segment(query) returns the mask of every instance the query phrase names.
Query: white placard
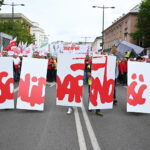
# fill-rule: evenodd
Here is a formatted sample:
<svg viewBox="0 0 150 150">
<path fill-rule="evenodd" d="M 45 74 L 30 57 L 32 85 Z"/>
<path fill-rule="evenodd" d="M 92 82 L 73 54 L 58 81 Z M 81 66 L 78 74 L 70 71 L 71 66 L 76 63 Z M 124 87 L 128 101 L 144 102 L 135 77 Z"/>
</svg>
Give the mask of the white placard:
<svg viewBox="0 0 150 150">
<path fill-rule="evenodd" d="M 13 71 L 13 59 L 8 57 L 0 57 L 0 109 L 14 109 L 14 88 Z"/>
<path fill-rule="evenodd" d="M 113 100 L 114 88 L 115 72 L 116 62 L 116 58 L 115 56 L 111 56 L 97 55 L 95 54 L 92 59 L 92 62 L 91 83 L 90 98 L 89 109 L 112 109 L 113 107 Z"/>
<path fill-rule="evenodd" d="M 45 110 L 44 109 L 45 89 L 46 85 L 46 76 L 47 72 L 48 60 L 32 58 L 23 58 L 21 73 L 19 88 L 17 103 L 17 109 L 38 110 L 41 111 Z"/>
<path fill-rule="evenodd" d="M 56 103 L 57 105 L 68 106 L 73 106 L 82 107 L 82 102 L 83 80 L 84 69 L 85 67 L 84 63 L 85 55 L 77 54 L 59 54 L 58 57 L 57 77 L 57 94 Z"/>
<path fill-rule="evenodd" d="M 128 61 L 128 86 L 127 103 L 127 112 L 135 112 L 146 113 L 150 113 L 150 72 L 148 68 L 150 68 L 150 64 L 149 63 L 141 62 L 134 62 Z"/>
</svg>

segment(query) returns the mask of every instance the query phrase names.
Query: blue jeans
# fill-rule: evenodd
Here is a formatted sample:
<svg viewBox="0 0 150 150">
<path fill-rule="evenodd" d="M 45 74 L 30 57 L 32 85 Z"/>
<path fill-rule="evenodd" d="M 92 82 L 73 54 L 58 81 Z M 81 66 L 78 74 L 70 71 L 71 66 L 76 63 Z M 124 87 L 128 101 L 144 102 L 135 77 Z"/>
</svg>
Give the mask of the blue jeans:
<svg viewBox="0 0 150 150">
<path fill-rule="evenodd" d="M 84 71 L 84 84 L 88 83 L 87 70 L 86 68 Z"/>
</svg>

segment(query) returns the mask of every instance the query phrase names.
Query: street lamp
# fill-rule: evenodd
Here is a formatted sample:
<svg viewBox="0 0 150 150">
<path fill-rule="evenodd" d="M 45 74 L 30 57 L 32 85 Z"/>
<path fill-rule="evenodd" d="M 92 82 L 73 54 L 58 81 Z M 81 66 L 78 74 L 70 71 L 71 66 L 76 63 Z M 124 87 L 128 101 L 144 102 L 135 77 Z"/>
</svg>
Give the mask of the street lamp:
<svg viewBox="0 0 150 150">
<path fill-rule="evenodd" d="M 94 8 L 101 8 L 103 9 L 103 13 L 102 26 L 102 51 L 104 47 L 104 9 L 110 9 L 108 8 L 114 9 L 116 7 L 106 7 L 103 5 L 102 7 L 100 6 L 91 6 Z"/>
<path fill-rule="evenodd" d="M 80 37 L 85 39 L 85 45 L 87 43 L 87 39 L 92 37 Z"/>
<path fill-rule="evenodd" d="M 25 4 L 14 4 L 14 2 L 11 3 L 13 4 L 5 4 L 5 3 L 1 5 L 5 5 L 12 6 L 12 36 L 14 39 L 14 6 L 25 6 Z"/>
</svg>

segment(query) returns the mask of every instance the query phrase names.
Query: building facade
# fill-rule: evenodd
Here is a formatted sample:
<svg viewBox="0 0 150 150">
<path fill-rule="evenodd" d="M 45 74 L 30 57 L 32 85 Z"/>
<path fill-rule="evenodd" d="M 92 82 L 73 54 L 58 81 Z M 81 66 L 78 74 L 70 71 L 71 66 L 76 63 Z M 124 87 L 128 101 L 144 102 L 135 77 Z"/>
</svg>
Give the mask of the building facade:
<svg viewBox="0 0 150 150">
<path fill-rule="evenodd" d="M 18 20 L 22 22 L 25 22 L 27 25 L 28 29 L 31 35 L 32 33 L 32 23 L 27 17 L 20 13 L 14 13 L 14 20 Z M 12 19 L 12 13 L 1 13 L 0 15 L 0 19 L 3 21 L 10 19 Z"/>
<path fill-rule="evenodd" d="M 124 14 L 119 18 L 114 21 L 111 26 L 110 26 L 106 29 L 104 31 L 104 51 L 107 52 L 107 51 L 109 52 L 114 44 L 113 45 L 114 41 L 118 41 L 119 42 L 124 41 L 124 40 L 133 44 L 137 44 L 137 41 L 134 41 L 130 35 L 130 33 L 137 31 L 137 28 L 135 26 L 138 20 L 137 16 L 139 11 L 139 6 L 141 5 L 137 5 L 126 14 Z"/>
<path fill-rule="evenodd" d="M 35 22 L 32 22 L 32 26 L 33 24 L 32 29 L 32 33 L 35 37 L 35 41 L 40 45 L 45 41 L 48 41 L 48 38 L 45 34 L 44 30 L 43 29 L 39 27 L 39 23 Z"/>
<path fill-rule="evenodd" d="M 97 36 L 92 44 L 92 49 L 97 49 L 99 51 L 103 50 L 102 49 L 101 42 L 102 44 L 102 36 L 99 36 L 98 38 Z"/>
</svg>

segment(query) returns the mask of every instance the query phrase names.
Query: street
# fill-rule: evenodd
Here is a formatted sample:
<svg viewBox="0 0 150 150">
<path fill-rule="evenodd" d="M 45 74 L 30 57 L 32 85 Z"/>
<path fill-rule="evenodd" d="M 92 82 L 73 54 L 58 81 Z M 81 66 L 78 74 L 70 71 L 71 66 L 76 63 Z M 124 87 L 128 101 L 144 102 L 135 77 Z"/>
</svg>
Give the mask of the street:
<svg viewBox="0 0 150 150">
<path fill-rule="evenodd" d="M 0 117 L 1 121 L 0 126 L 1 131 L 0 132 L 0 150 L 61 150 L 74 150 L 85 149 L 90 150 L 94 149 L 109 150 L 144 150 L 149 149 L 150 145 L 150 132 L 149 128 L 150 124 L 150 116 L 146 114 L 128 113 L 126 111 L 126 87 L 117 86 L 117 96 L 118 104 L 114 106 L 113 110 L 102 110 L 104 116 L 102 117 L 96 115 L 94 111 L 89 113 L 87 110 L 87 102 L 88 96 L 87 92 L 88 90 L 86 85 L 84 88 L 84 107 L 75 109 L 71 115 L 66 115 L 67 107 L 56 106 L 56 87 L 55 83 L 51 83 L 46 86 L 45 108 L 44 112 L 23 110 L 1 110 L 0 113 L 1 113 Z M 15 94 L 15 101 L 17 97 L 17 91 Z M 18 84 L 15 84 L 15 88 L 17 88 Z"/>
</svg>

